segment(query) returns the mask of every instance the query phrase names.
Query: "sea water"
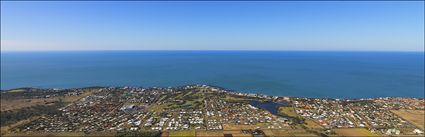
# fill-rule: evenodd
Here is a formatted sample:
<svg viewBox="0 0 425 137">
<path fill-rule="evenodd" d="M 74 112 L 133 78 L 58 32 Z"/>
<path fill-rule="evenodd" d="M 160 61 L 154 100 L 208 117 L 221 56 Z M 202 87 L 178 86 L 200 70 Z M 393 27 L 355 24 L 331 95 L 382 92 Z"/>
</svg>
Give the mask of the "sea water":
<svg viewBox="0 0 425 137">
<path fill-rule="evenodd" d="M 242 92 L 284 96 L 333 98 L 357 98 L 380 97 L 424 97 L 424 52 L 336 52 L 266 51 L 65 51 L 53 51 L 49 52 L 1 52 L 1 90 L 25 87 L 52 88 L 72 88 L 92 86 L 129 86 L 160 87 L 179 86 L 191 84 L 202 84 L 213 85 Z"/>
</svg>

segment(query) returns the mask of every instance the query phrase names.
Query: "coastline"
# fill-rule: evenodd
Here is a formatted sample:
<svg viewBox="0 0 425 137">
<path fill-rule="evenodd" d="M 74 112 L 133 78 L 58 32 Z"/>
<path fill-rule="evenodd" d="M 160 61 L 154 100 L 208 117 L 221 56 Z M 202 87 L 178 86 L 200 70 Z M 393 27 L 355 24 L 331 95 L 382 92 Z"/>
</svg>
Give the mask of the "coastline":
<svg viewBox="0 0 425 137">
<path fill-rule="evenodd" d="M 155 87 L 147 87 L 139 86 L 141 87 L 131 86 L 89 86 L 85 87 L 65 88 L 49 88 L 29 87 L 25 87 L 8 89 L 4 90 L 2 89 L 1 88 L 0 93 L 16 90 L 25 89 L 32 89 L 49 90 L 53 91 L 68 90 L 80 89 L 101 88 L 129 88 L 154 89 L 178 89 L 187 87 L 191 86 L 195 86 L 210 87 L 215 88 L 219 90 L 225 91 L 227 93 L 235 94 L 243 96 L 252 97 L 261 97 L 282 98 L 294 98 L 315 99 L 330 99 L 351 100 L 366 100 L 392 98 L 409 98 L 413 99 L 424 100 L 425 98 L 425 97 L 407 97 L 387 96 L 377 97 L 369 98 L 371 97 L 359 98 L 333 98 L 329 97 L 325 98 L 315 97 L 290 96 L 276 96 L 258 93 L 250 92 L 242 92 L 235 90 L 230 89 L 214 85 L 196 84 L 188 84 L 190 85 L 172 86 L 167 86 L 159 87 L 161 86 Z"/>
</svg>

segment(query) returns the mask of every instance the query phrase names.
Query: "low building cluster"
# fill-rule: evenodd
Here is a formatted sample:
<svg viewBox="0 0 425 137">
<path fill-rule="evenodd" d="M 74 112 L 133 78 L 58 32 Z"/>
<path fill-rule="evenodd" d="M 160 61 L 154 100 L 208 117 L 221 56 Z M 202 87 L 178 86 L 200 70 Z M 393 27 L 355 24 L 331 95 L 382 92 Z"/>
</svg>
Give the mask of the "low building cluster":
<svg viewBox="0 0 425 137">
<path fill-rule="evenodd" d="M 223 130 L 225 124 L 242 125 L 251 125 L 255 126 L 262 122 L 265 128 L 277 129 L 283 127 L 285 122 L 279 117 L 272 114 L 264 109 L 260 109 L 249 104 L 249 102 L 229 102 L 225 100 L 225 96 L 235 94 L 230 94 L 226 91 L 208 86 L 187 86 L 176 88 L 134 88 L 130 87 L 114 88 L 103 88 L 96 92 L 64 107 L 59 110 L 63 113 L 59 115 L 41 117 L 36 120 L 22 126 L 23 131 L 41 131 L 58 132 L 62 131 L 73 132 L 82 132 L 105 131 L 111 130 L 120 131 L 133 131 L 142 129 L 153 130 L 185 130 L 194 129 L 217 130 Z M 202 92 L 209 94 L 208 98 L 201 100 L 195 98 L 202 95 L 195 95 Z M 78 91 L 68 93 L 69 95 L 82 94 Z M 268 96 L 260 96 L 264 99 Z M 194 91 L 199 89 L 203 91 Z"/>
<path fill-rule="evenodd" d="M 239 93 L 205 85 L 193 85 L 184 87 L 168 88 L 138 88 L 128 87 L 116 88 L 112 87 L 106 88 L 101 88 L 97 91 L 77 101 L 59 109 L 61 113 L 57 115 L 49 115 L 43 116 L 27 124 L 20 126 L 21 131 L 75 132 L 111 131 L 121 131 L 154 130 L 165 131 L 198 129 L 203 130 L 223 130 L 230 125 L 235 125 L 265 129 L 279 129 L 288 128 L 292 125 L 301 123 L 295 123 L 295 119 L 299 122 L 299 117 L 314 120 L 327 131 L 337 128 L 366 128 L 375 133 L 391 135 L 399 135 L 402 129 L 416 129 L 412 132 L 419 134 L 424 133 L 412 124 L 391 112 L 391 110 L 406 109 L 413 109 L 424 110 L 424 99 L 406 98 L 376 98 L 352 100 L 346 99 L 291 98 L 285 97 L 269 96 L 258 94 Z M 277 114 L 265 108 L 259 108 L 257 102 L 273 101 L 286 104 L 295 108 L 296 117 L 287 117 Z M 82 90 L 76 89 L 65 93 L 66 96 L 77 96 L 83 94 Z M 257 103 L 251 104 L 252 99 Z"/>
<path fill-rule="evenodd" d="M 416 127 L 390 111 L 390 110 L 405 109 L 423 109 L 423 100 L 417 99 L 386 98 L 352 100 L 330 99 L 295 98 L 291 101 L 296 109 L 296 113 L 303 117 L 315 120 L 321 125 L 327 129 L 340 128 L 352 128 L 357 127 L 368 128 L 369 130 L 383 134 L 396 135 L 400 134 L 399 128 L 414 128 Z"/>
</svg>

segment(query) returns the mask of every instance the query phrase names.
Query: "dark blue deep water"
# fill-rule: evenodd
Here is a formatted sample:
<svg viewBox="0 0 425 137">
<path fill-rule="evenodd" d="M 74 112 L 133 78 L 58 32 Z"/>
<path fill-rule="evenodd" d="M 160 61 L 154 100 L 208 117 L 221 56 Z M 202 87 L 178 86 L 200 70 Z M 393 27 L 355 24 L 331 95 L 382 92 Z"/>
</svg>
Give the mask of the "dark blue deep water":
<svg viewBox="0 0 425 137">
<path fill-rule="evenodd" d="M 265 51 L 85 51 L 79 52 L 1 52 L 1 89 L 8 89 L 22 87 L 62 88 L 94 86 L 142 86 L 147 87 L 156 86 L 160 87 L 177 86 L 192 84 L 205 84 L 214 85 L 243 92 L 261 93 L 271 95 L 314 97 L 355 98 L 398 96 L 405 97 L 424 97 L 424 52 L 287 52 Z"/>
</svg>

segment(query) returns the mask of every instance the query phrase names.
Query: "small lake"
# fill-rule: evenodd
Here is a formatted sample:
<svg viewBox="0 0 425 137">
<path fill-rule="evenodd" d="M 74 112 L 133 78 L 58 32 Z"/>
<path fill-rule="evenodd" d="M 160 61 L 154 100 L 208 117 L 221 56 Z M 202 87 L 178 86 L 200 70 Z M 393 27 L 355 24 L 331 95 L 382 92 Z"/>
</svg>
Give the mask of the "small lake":
<svg viewBox="0 0 425 137">
<path fill-rule="evenodd" d="M 253 101 L 248 102 L 253 106 L 263 109 L 264 109 L 270 112 L 275 115 L 278 115 L 278 107 L 284 106 L 288 106 L 288 104 L 286 103 L 280 103 L 268 101 L 269 102 Z"/>
</svg>

